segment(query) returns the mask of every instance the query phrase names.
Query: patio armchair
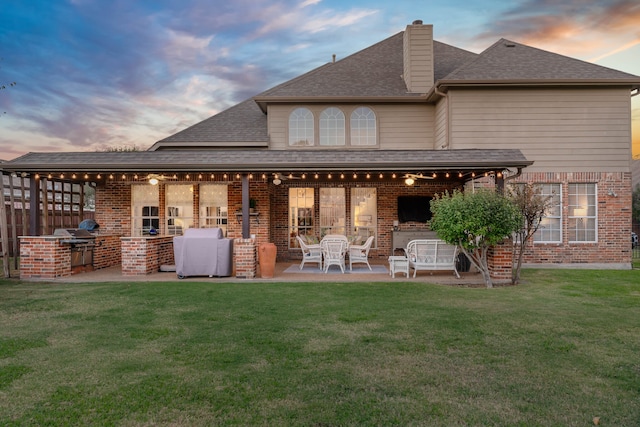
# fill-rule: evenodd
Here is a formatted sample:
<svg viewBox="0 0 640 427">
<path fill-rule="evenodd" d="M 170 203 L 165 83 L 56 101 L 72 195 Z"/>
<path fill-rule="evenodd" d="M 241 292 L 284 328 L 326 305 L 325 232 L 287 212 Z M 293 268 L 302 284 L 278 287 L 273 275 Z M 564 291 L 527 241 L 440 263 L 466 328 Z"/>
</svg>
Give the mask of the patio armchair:
<svg viewBox="0 0 640 427">
<path fill-rule="evenodd" d="M 296 236 L 297 239 L 302 250 L 302 260 L 300 264 L 301 271 L 306 262 L 313 263 L 318 263 L 319 269 L 322 269 L 322 250 L 320 244 L 307 244 L 300 236 Z"/>
<path fill-rule="evenodd" d="M 324 272 L 327 273 L 330 266 L 337 265 L 344 274 L 345 266 L 345 257 L 348 245 L 347 239 L 334 239 L 324 237 L 320 244 L 322 249 L 322 253 L 324 258 Z"/>
<path fill-rule="evenodd" d="M 350 245 L 348 249 L 349 261 L 351 271 L 353 263 L 365 263 L 371 271 L 371 267 L 368 260 L 368 254 L 374 240 L 374 236 L 370 236 L 366 241 L 364 245 Z"/>
</svg>

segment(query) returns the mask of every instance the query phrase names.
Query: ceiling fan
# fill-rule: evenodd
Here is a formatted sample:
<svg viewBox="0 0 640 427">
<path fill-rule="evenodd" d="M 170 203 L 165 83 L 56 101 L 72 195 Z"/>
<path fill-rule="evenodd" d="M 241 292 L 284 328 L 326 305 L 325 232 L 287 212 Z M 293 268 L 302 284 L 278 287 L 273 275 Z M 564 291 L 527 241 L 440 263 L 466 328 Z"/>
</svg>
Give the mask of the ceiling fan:
<svg viewBox="0 0 640 427">
<path fill-rule="evenodd" d="M 286 175 L 279 173 L 275 173 L 273 174 L 274 178 L 273 181 L 272 181 L 274 185 L 280 185 L 283 181 L 287 180 L 302 179 L 301 177 L 297 177 L 292 174 Z"/>
<path fill-rule="evenodd" d="M 409 185 L 413 185 L 417 179 L 426 179 L 428 180 L 431 179 L 435 179 L 435 177 L 433 176 L 429 176 L 421 174 L 423 173 L 416 174 L 410 173 L 406 173 L 403 177 L 405 180 L 405 184 Z"/>
<path fill-rule="evenodd" d="M 157 185 L 160 181 L 177 179 L 177 177 L 173 176 L 169 176 L 162 174 L 155 174 L 151 173 L 153 174 L 148 174 L 145 179 L 146 180 L 152 185 Z"/>
</svg>

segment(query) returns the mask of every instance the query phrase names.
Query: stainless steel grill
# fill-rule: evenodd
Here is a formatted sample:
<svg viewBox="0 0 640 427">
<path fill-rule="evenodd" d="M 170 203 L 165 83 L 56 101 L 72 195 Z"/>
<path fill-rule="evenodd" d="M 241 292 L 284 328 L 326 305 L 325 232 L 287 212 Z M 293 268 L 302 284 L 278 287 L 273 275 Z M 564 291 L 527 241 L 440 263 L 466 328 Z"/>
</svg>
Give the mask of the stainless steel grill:
<svg viewBox="0 0 640 427">
<path fill-rule="evenodd" d="M 56 229 L 53 235 L 65 237 L 60 242 L 64 244 L 69 244 L 71 252 L 71 268 L 78 267 L 93 266 L 93 253 L 95 245 L 95 236 L 85 229 Z"/>
</svg>

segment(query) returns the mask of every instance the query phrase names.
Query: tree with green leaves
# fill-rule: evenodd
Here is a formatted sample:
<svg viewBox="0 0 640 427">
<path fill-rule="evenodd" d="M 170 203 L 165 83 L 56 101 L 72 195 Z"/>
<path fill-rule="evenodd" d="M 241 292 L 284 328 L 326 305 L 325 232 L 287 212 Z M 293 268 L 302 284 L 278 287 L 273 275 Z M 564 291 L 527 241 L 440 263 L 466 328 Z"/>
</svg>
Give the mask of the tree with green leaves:
<svg viewBox="0 0 640 427">
<path fill-rule="evenodd" d="M 503 195 L 491 190 L 478 190 L 467 194 L 455 189 L 453 193 L 437 194 L 431 202 L 431 209 L 433 216 L 431 222 L 431 229 L 435 231 L 439 238 L 450 244 L 458 245 L 460 249 L 469 259 L 474 266 L 481 272 L 487 288 L 492 288 L 493 284 L 490 274 L 487 256 L 490 248 L 510 237 L 521 225 L 521 215 L 516 205 Z"/>
<path fill-rule="evenodd" d="M 519 284 L 522 263 L 525 247 L 539 228 L 542 220 L 553 204 L 553 196 L 542 196 L 540 187 L 531 183 L 518 183 L 510 186 L 508 196 L 511 200 L 518 208 L 520 212 L 522 220 L 521 225 L 515 232 L 515 238 L 513 242 L 514 252 L 516 259 L 515 265 L 512 268 L 512 284 Z"/>
</svg>

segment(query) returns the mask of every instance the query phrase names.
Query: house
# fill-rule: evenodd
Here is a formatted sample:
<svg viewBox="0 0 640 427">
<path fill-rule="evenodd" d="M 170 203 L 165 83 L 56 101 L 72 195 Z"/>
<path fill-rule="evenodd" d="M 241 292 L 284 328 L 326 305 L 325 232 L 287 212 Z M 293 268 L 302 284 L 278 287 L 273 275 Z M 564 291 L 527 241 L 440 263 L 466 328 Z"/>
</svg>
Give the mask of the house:
<svg viewBox="0 0 640 427">
<path fill-rule="evenodd" d="M 416 20 L 401 32 L 341 60 L 331 62 L 277 86 L 154 144 L 146 152 L 76 153 L 31 153 L 1 165 L 4 171 L 29 174 L 34 195 L 46 179 L 88 181 L 96 184 L 96 220 L 126 273 L 146 273 L 155 266 L 133 265 L 129 255 L 144 246 L 148 252 L 165 250 L 172 236 L 189 227 L 222 227 L 236 242 L 236 276 L 252 278 L 256 243 L 275 242 L 279 260 L 300 259 L 296 235 L 315 236 L 338 232 L 359 239 L 375 236 L 371 257 L 385 259 L 408 238 L 429 234 L 426 217 L 406 206 L 424 206 L 434 194 L 457 188 L 472 191 L 475 186 L 503 186 L 508 183 L 533 182 L 554 198 L 554 205 L 525 255 L 526 264 L 630 268 L 631 196 L 631 98 L 640 91 L 640 77 L 502 39 L 478 54 L 433 40 L 433 27 Z M 150 228 L 158 229 L 159 236 L 148 236 Z M 255 210 L 250 210 L 249 199 L 255 200 Z M 153 242 L 164 242 L 150 250 Z"/>
</svg>

